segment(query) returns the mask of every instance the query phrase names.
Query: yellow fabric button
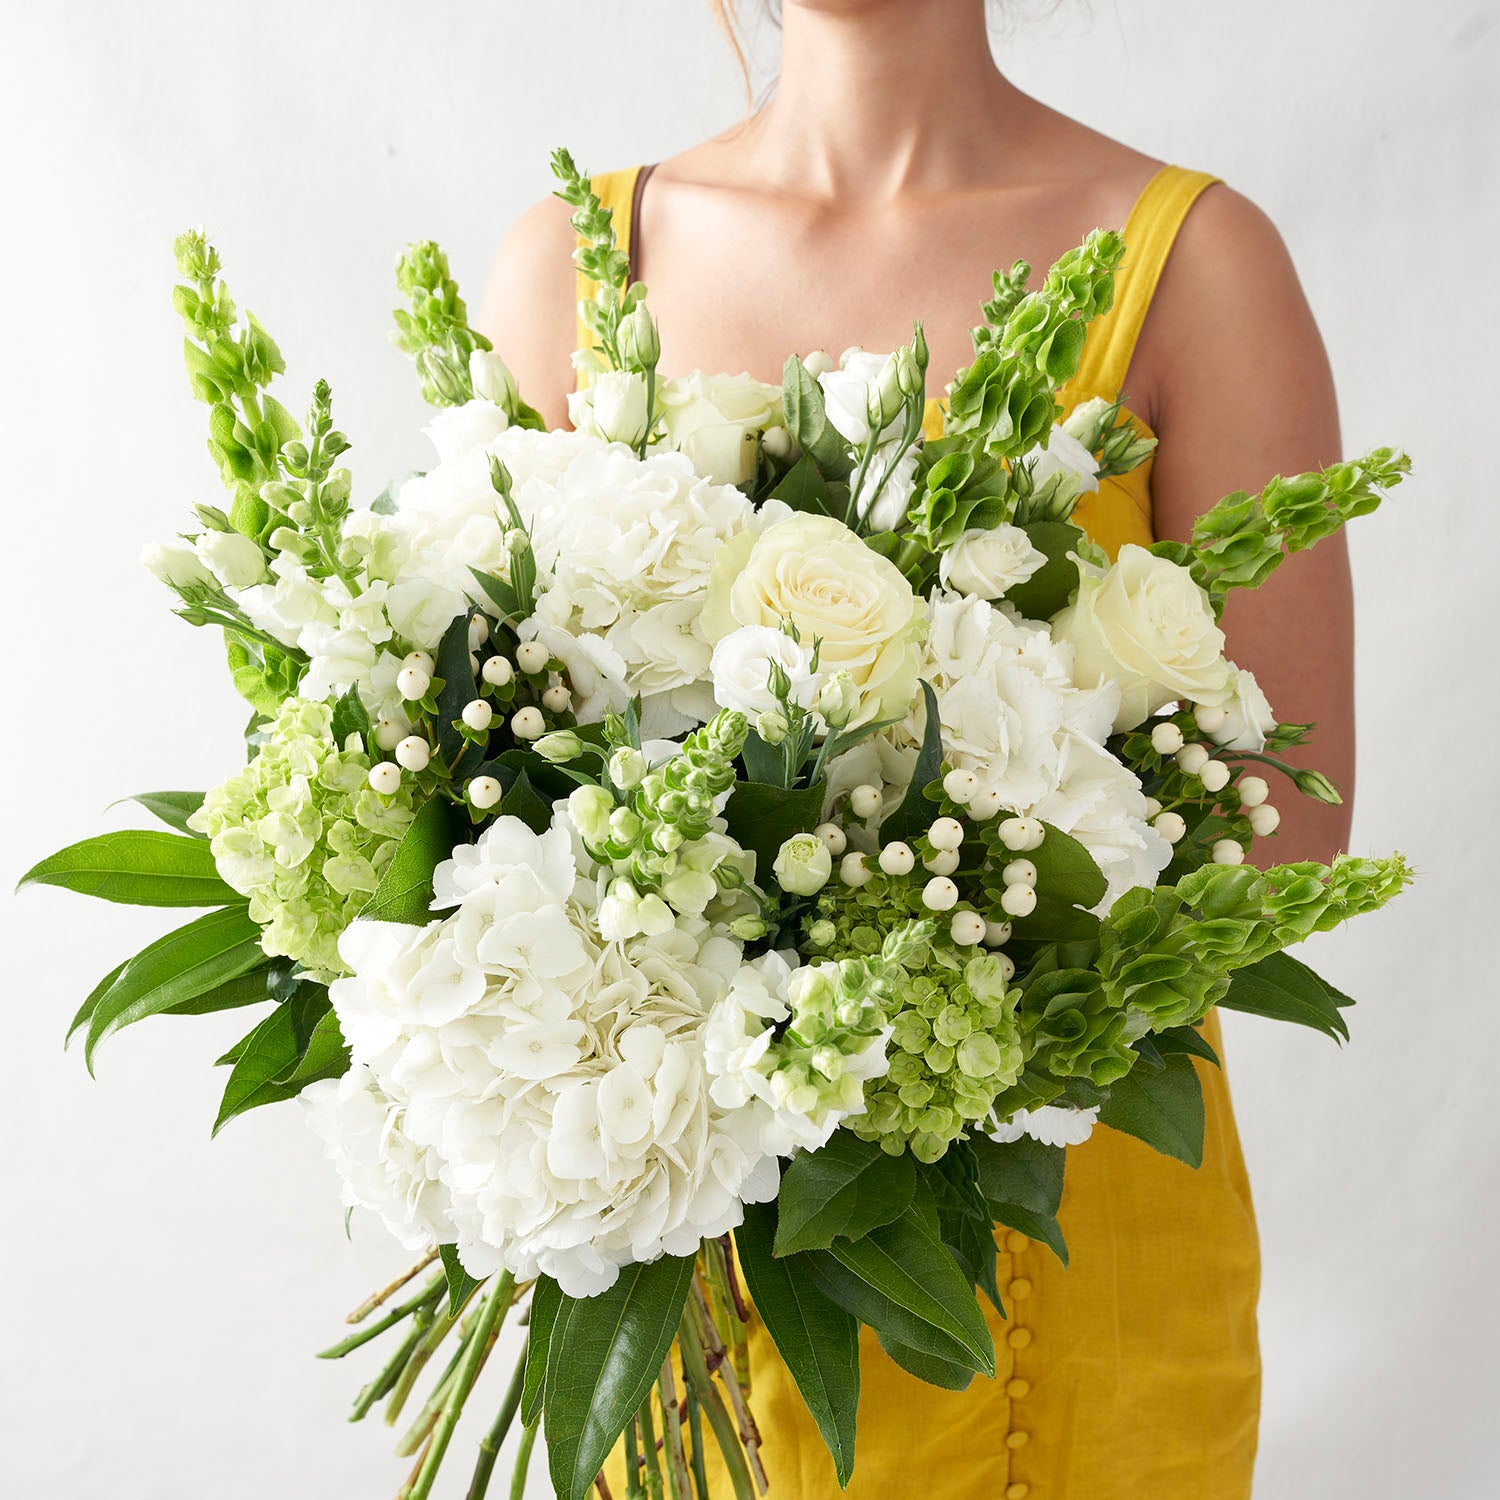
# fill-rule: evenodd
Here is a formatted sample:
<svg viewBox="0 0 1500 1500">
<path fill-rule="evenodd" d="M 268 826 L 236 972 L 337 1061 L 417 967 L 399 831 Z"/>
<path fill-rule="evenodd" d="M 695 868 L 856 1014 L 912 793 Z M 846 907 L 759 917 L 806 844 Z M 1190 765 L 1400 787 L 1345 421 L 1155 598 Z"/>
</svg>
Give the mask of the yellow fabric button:
<svg viewBox="0 0 1500 1500">
<path fill-rule="evenodd" d="M 1017 1349 L 1025 1348 L 1031 1342 L 1032 1336 L 1031 1331 L 1024 1327 L 1017 1327 L 1011 1329 L 1007 1335 L 1007 1342 L 1010 1347 Z"/>
<path fill-rule="evenodd" d="M 1029 1248 L 1030 1242 L 1027 1237 L 1015 1231 L 1010 1231 L 1006 1237 L 1006 1250 L 1012 1254 L 1020 1254 Z"/>
<path fill-rule="evenodd" d="M 1029 1485 L 1021 1482 L 1009 1484 L 1004 1492 L 1005 1500 L 1024 1500 L 1029 1493 Z"/>
<path fill-rule="evenodd" d="M 1029 1440 L 1029 1433 L 1022 1431 L 1011 1431 L 1006 1438 L 1006 1446 L 1012 1449 L 1018 1449 L 1024 1446 Z"/>
<path fill-rule="evenodd" d="M 1028 1395 L 1031 1388 L 1029 1382 L 1020 1378 L 1016 1378 L 1009 1381 L 1005 1387 L 1006 1395 L 1013 1400 L 1020 1400 Z"/>
<path fill-rule="evenodd" d="M 1016 1278 L 1009 1283 L 1007 1289 L 1008 1295 L 1013 1299 L 1019 1301 L 1029 1297 L 1033 1289 L 1031 1281 L 1025 1278 Z"/>
</svg>

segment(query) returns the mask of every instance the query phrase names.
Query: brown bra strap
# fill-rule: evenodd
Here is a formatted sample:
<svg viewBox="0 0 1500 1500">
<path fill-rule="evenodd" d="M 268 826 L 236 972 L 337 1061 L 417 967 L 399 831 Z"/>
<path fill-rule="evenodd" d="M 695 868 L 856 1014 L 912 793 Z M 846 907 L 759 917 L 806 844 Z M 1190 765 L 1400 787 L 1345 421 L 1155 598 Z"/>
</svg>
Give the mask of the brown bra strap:
<svg viewBox="0 0 1500 1500">
<path fill-rule="evenodd" d="M 640 211 L 644 188 L 657 164 L 644 164 L 637 172 L 632 192 L 629 237 L 626 249 L 632 276 L 636 275 L 640 245 Z"/>
</svg>

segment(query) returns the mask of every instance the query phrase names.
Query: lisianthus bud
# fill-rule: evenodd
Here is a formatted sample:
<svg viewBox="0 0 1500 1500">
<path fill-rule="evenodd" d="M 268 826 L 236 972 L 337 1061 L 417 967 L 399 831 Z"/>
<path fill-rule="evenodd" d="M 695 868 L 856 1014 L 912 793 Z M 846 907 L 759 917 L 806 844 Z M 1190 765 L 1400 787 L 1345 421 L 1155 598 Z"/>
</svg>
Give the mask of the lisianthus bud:
<svg viewBox="0 0 1500 1500">
<path fill-rule="evenodd" d="M 644 303 L 639 303 L 621 322 L 619 329 L 619 348 L 625 363 L 641 368 L 655 367 L 660 358 L 659 335 L 654 321 Z"/>
<path fill-rule="evenodd" d="M 216 583 L 213 575 L 192 546 L 180 541 L 163 543 L 150 543 L 143 549 L 140 560 L 142 565 L 161 581 L 176 589 L 197 584 L 210 585 Z"/>
<path fill-rule="evenodd" d="M 634 747 L 626 746 L 615 751 L 610 757 L 608 769 L 609 776 L 614 785 L 622 790 L 633 790 L 643 781 L 649 768 L 645 756 Z"/>
<path fill-rule="evenodd" d="M 801 833 L 782 843 L 773 865 L 773 870 L 779 883 L 785 891 L 798 895 L 813 895 L 826 884 L 832 874 L 832 856 L 826 843 L 815 834 Z"/>
<path fill-rule="evenodd" d="M 1323 774 L 1314 770 L 1303 770 L 1296 773 L 1293 779 L 1299 791 L 1326 805 L 1338 805 L 1342 803 L 1342 797 L 1335 785 Z"/>
<path fill-rule="evenodd" d="M 501 357 L 492 351 L 476 349 L 470 353 L 469 370 L 475 396 L 493 403 L 512 413 L 519 399 L 518 387 L 512 374 Z"/>
<path fill-rule="evenodd" d="M 765 711 L 758 715 L 756 721 L 756 730 L 761 739 L 768 745 L 780 745 L 786 738 L 789 728 L 786 714 L 780 708 Z"/>
<path fill-rule="evenodd" d="M 817 711 L 833 729 L 842 729 L 858 710 L 860 703 L 859 691 L 849 671 L 840 670 L 833 673 L 824 681 L 817 698 Z"/>
<path fill-rule="evenodd" d="M 583 743 L 577 734 L 570 730 L 559 730 L 541 736 L 535 743 L 534 748 L 543 758 L 554 764 L 563 764 L 578 759 L 582 752 Z"/>
</svg>

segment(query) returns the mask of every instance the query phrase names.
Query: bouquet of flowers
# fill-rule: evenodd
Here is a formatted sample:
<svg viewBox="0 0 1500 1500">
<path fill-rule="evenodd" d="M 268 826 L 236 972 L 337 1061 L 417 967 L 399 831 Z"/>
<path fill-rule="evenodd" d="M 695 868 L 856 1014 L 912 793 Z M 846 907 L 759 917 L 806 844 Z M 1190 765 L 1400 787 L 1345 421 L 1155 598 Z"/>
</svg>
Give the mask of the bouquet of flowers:
<svg viewBox="0 0 1500 1500">
<path fill-rule="evenodd" d="M 146 1016 L 260 1007 L 251 1030 L 218 1061 L 229 1071 L 215 1129 L 258 1105 L 300 1098 L 354 1205 L 372 1209 L 420 1260 L 359 1310 L 339 1357 L 392 1330 L 392 1351 L 354 1407 L 396 1418 L 439 1353 L 431 1389 L 399 1447 L 416 1462 L 402 1496 L 425 1498 L 506 1315 L 525 1317 L 525 1349 L 483 1442 L 468 1495 L 481 1497 L 512 1425 L 523 1476 L 541 1427 L 557 1494 L 581 1500 L 619 1444 L 628 1495 L 706 1497 L 706 1445 L 718 1446 L 737 1496 L 764 1486 L 745 1355 L 751 1305 L 789 1366 L 845 1483 L 854 1464 L 860 1324 L 914 1376 L 955 1389 L 995 1367 L 980 1297 L 994 1302 L 997 1222 L 1066 1252 L 1056 1221 L 1066 1153 L 1102 1122 L 1196 1164 L 1204 1119 L 1194 1059 L 1217 1061 L 1197 1026 L 1216 1004 L 1346 1034 L 1343 996 L 1285 951 L 1302 938 L 1385 904 L 1410 878 L 1400 857 L 1253 866 L 1246 852 L 1278 826 L 1268 776 L 1323 801 L 1338 798 L 1327 779 L 1277 759 L 1312 727 L 1279 723 L 1252 676 L 1224 658 L 1224 599 L 1375 506 L 1408 466 L 1389 449 L 1219 501 L 1183 542 L 1102 554 L 1069 519 L 1081 494 L 1141 462 L 1151 445 L 1115 403 L 1091 401 L 1060 425 L 1055 391 L 1076 369 L 1090 320 L 1110 306 L 1121 237 L 1095 231 L 1028 292 L 1029 266 L 996 275 L 970 363 L 948 385 L 940 437 L 926 436 L 927 346 L 788 359 L 780 389 L 740 376 L 659 376 L 657 329 L 590 182 L 561 151 L 554 161 L 597 295 L 583 310 L 595 344 L 568 431 L 548 431 L 467 316 L 441 252 L 422 243 L 400 260 L 397 335 L 434 407 L 435 465 L 359 507 L 323 383 L 301 425 L 269 390 L 283 362 L 266 330 L 236 310 L 201 232 L 177 241 L 187 362 L 230 502 L 144 557 L 190 623 L 222 630 L 234 684 L 250 705 L 246 763 L 210 792 L 140 795 L 165 829 L 111 833 L 59 851 L 25 877 L 117 902 L 208 909 L 106 974 L 73 1018 L 90 1065 L 103 1039 Z"/>
</svg>

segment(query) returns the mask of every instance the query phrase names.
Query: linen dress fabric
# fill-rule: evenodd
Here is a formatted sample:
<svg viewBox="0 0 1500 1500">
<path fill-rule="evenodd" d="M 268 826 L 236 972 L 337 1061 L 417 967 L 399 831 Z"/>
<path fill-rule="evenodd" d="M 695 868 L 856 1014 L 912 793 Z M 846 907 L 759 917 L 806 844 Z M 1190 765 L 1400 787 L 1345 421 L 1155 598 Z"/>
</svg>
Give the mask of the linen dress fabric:
<svg viewBox="0 0 1500 1500">
<path fill-rule="evenodd" d="M 1105 1126 L 1069 1154 L 1060 1220 L 1071 1257 L 1066 1270 L 1045 1246 L 999 1227 L 998 1280 L 1007 1317 L 983 1303 L 995 1344 L 997 1373 L 956 1394 L 925 1384 L 891 1362 L 867 1327 L 861 1339 L 862 1390 L 851 1500 L 882 1500 L 919 1491 L 926 1500 L 1244 1500 L 1250 1493 L 1259 1412 L 1260 1370 L 1256 1325 L 1260 1260 L 1250 1192 L 1225 1073 L 1199 1062 L 1206 1112 L 1204 1160 L 1195 1170 Z M 1215 178 L 1168 165 L 1148 182 L 1123 228 L 1126 250 L 1112 310 L 1092 324 L 1078 373 L 1059 394 L 1065 410 L 1093 397 L 1118 397 L 1158 281 L 1186 213 Z M 752 1395 L 773 1500 L 832 1500 L 841 1493 L 821 1438 L 763 1325 L 751 1324 Z M 1150 458 L 1131 473 L 1104 481 L 1078 504 L 1073 519 L 1113 557 L 1124 543 L 1153 541 Z M 631 248 L 643 168 L 594 177 L 594 189 L 613 212 L 618 239 Z M 712 1440 L 706 1443 L 712 1493 L 727 1498 L 732 1492 Z M 1217 1015 L 1209 1015 L 1202 1035 L 1223 1056 Z M 929 436 L 941 435 L 942 412 L 935 400 L 926 412 Z M 617 1495 L 623 1482 L 617 1453 L 609 1477 Z M 593 285 L 580 276 L 579 299 L 590 297 Z M 580 348 L 590 342 L 580 322 Z"/>
</svg>

